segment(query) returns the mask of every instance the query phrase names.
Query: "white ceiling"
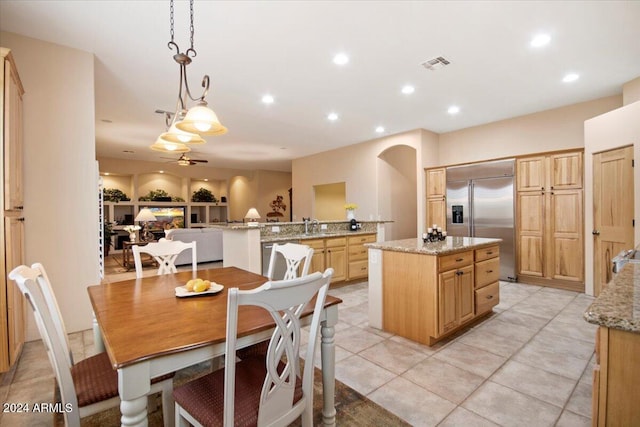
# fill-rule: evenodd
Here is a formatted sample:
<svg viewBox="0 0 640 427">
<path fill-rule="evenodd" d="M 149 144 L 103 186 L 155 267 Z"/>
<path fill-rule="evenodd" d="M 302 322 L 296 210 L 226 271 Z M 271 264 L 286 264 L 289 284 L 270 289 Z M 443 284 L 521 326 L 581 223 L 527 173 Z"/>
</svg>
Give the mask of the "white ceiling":
<svg viewBox="0 0 640 427">
<path fill-rule="evenodd" d="M 381 137 L 373 129 L 384 125 L 387 135 L 419 128 L 441 133 L 620 93 L 622 84 L 640 75 L 640 1 L 516 1 L 512 2 L 446 1 L 195 1 L 195 48 L 198 54 L 188 69 L 190 84 L 196 93 L 203 74 L 210 74 L 212 86 L 207 99 L 229 131 L 225 136 L 207 137 L 208 143 L 190 154 L 195 158 L 208 159 L 212 167 L 289 170 L 291 159 Z M 97 156 L 159 161 L 165 155 L 147 149 L 164 129 L 164 118 L 155 109 L 174 110 L 178 88 L 178 68 L 169 49 L 169 1 L 0 1 L 0 29 L 95 53 Z M 188 1 L 178 1 L 175 6 L 176 41 L 183 52 L 188 46 Z M 452 64 L 435 72 L 424 69 L 420 63 L 442 55 Z M 528 43 L 538 32 L 548 32 L 553 39 L 546 48 L 534 49 Z M 332 57 L 346 51 L 351 61 L 343 68 L 333 64 Z M 560 81 L 567 71 L 580 73 L 580 79 L 570 85 Z M 263 94 L 271 93 L 277 101 L 268 107 L 260 102 Z M 404 95 L 399 90 L 407 83 L 416 87 L 414 94 Z M 454 116 L 447 114 L 447 108 L 455 103 L 462 111 Z M 341 118 L 330 123 L 325 116 L 335 110 Z"/>
</svg>

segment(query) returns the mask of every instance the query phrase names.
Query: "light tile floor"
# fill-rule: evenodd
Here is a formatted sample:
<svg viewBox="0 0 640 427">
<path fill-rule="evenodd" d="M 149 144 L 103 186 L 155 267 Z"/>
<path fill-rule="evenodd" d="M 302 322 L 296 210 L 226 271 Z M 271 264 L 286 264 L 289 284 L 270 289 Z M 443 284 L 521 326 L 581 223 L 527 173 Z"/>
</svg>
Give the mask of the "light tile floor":
<svg viewBox="0 0 640 427">
<path fill-rule="evenodd" d="M 339 307 L 339 323 L 336 329 L 336 378 L 415 426 L 589 426 L 591 410 L 591 383 L 594 358 L 594 340 L 596 327 L 585 322 L 581 315 L 594 298 L 579 293 L 514 283 L 501 283 L 501 302 L 488 319 L 444 342 L 428 347 L 368 326 L 368 303 L 367 282 L 332 289 L 329 293 L 344 300 Z M 51 402 L 53 376 L 41 341 L 27 343 L 13 378 L 4 378 L 0 386 L 0 395 L 3 403 L 34 402 Z M 48 426 L 52 424 L 50 414 L 15 414 L 0 413 L 0 426 Z M 91 330 L 71 334 L 71 344 L 76 360 L 93 354 L 93 338 Z M 121 280 L 134 274 L 130 272 L 109 276 L 106 280 Z"/>
</svg>

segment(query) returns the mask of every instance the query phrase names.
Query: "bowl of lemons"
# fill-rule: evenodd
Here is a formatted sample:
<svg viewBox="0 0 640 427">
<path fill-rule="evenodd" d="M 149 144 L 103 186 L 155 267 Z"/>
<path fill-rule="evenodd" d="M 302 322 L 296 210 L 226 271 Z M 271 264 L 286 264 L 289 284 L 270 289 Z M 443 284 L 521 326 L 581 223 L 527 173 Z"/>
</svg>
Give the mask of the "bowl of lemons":
<svg viewBox="0 0 640 427">
<path fill-rule="evenodd" d="M 219 292 L 223 290 L 224 286 L 208 280 L 199 278 L 195 278 L 189 280 L 185 285 L 176 287 L 175 289 L 175 293 L 177 297 L 187 297 L 210 294 L 214 294 Z"/>
</svg>

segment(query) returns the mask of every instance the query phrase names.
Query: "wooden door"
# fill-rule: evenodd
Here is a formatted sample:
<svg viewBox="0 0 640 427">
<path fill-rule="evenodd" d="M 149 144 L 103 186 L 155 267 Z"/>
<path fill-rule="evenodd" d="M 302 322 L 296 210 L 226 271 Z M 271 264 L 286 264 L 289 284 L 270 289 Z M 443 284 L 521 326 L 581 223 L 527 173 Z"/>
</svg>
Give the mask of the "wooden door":
<svg viewBox="0 0 640 427">
<path fill-rule="evenodd" d="M 473 275 L 474 267 L 475 266 L 471 265 L 466 267 L 459 269 L 457 277 L 457 305 L 459 322 L 463 323 L 474 318 L 474 273 Z"/>
<path fill-rule="evenodd" d="M 443 167 L 438 169 L 431 169 L 426 171 L 426 190 L 427 198 L 440 197 L 444 198 L 446 194 L 446 171 Z"/>
<path fill-rule="evenodd" d="M 545 222 L 544 218 L 545 204 L 545 193 L 542 191 L 532 191 L 530 192 L 519 192 L 517 195 L 517 207 L 518 247 L 517 255 L 518 259 L 518 268 L 519 274 L 539 277 L 543 277 L 544 273 L 544 261 L 543 248 L 545 233 L 544 234 Z"/>
<path fill-rule="evenodd" d="M 550 192 L 549 204 L 550 232 L 550 239 L 547 250 L 550 255 L 550 274 L 553 279 L 558 279 L 582 282 L 584 277 L 583 236 L 583 192 L 581 188 L 574 190 L 555 190 Z"/>
<path fill-rule="evenodd" d="M 593 203 L 594 228 L 592 232 L 594 239 L 594 292 L 597 297 L 602 289 L 612 278 L 611 261 L 621 250 L 634 248 L 634 192 L 633 169 L 633 146 L 593 154 L 593 184 L 594 188 Z"/>
<path fill-rule="evenodd" d="M 546 160 L 545 156 L 535 156 L 537 157 L 519 158 L 516 162 L 516 185 L 517 191 L 543 191 L 545 187 L 546 176 L 545 169 Z"/>
<path fill-rule="evenodd" d="M 458 326 L 458 319 L 456 303 L 457 270 L 451 270 L 439 274 L 438 287 L 438 333 L 441 335 L 453 329 Z"/>
<path fill-rule="evenodd" d="M 23 203 L 23 165 L 23 119 L 22 96 L 24 91 L 14 63 L 11 54 L 7 54 L 4 61 L 4 103 L 3 108 L 4 120 L 3 125 L 4 141 L 4 206 L 4 210 L 22 209 Z"/>
</svg>

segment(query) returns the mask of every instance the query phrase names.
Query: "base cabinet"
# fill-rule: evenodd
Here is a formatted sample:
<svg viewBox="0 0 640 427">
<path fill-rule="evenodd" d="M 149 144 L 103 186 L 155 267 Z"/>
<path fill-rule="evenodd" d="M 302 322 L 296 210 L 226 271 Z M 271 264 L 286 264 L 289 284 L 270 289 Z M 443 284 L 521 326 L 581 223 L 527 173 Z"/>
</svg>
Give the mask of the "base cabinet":
<svg viewBox="0 0 640 427">
<path fill-rule="evenodd" d="M 478 317 L 487 313 L 499 302 L 498 270 L 494 267 L 499 264 L 499 247 L 495 245 L 440 256 L 396 251 L 382 251 L 382 326 L 384 330 L 424 344 L 431 345 L 471 323 Z M 479 283 L 475 272 L 481 272 Z"/>
<path fill-rule="evenodd" d="M 638 387 L 640 383 L 640 333 L 636 333 L 604 327 L 600 327 L 597 332 L 596 339 L 596 363 L 594 367 L 592 402 L 592 425 L 600 427 L 611 426 L 640 426 L 640 406 L 638 402 Z"/>
<path fill-rule="evenodd" d="M 332 282 L 368 278 L 368 248 L 363 245 L 376 241 L 376 234 L 359 234 L 352 236 L 302 240 L 301 243 L 310 246 L 314 251 L 309 272 L 322 271 L 330 267 L 334 269 L 334 273 L 332 278 Z"/>
</svg>

